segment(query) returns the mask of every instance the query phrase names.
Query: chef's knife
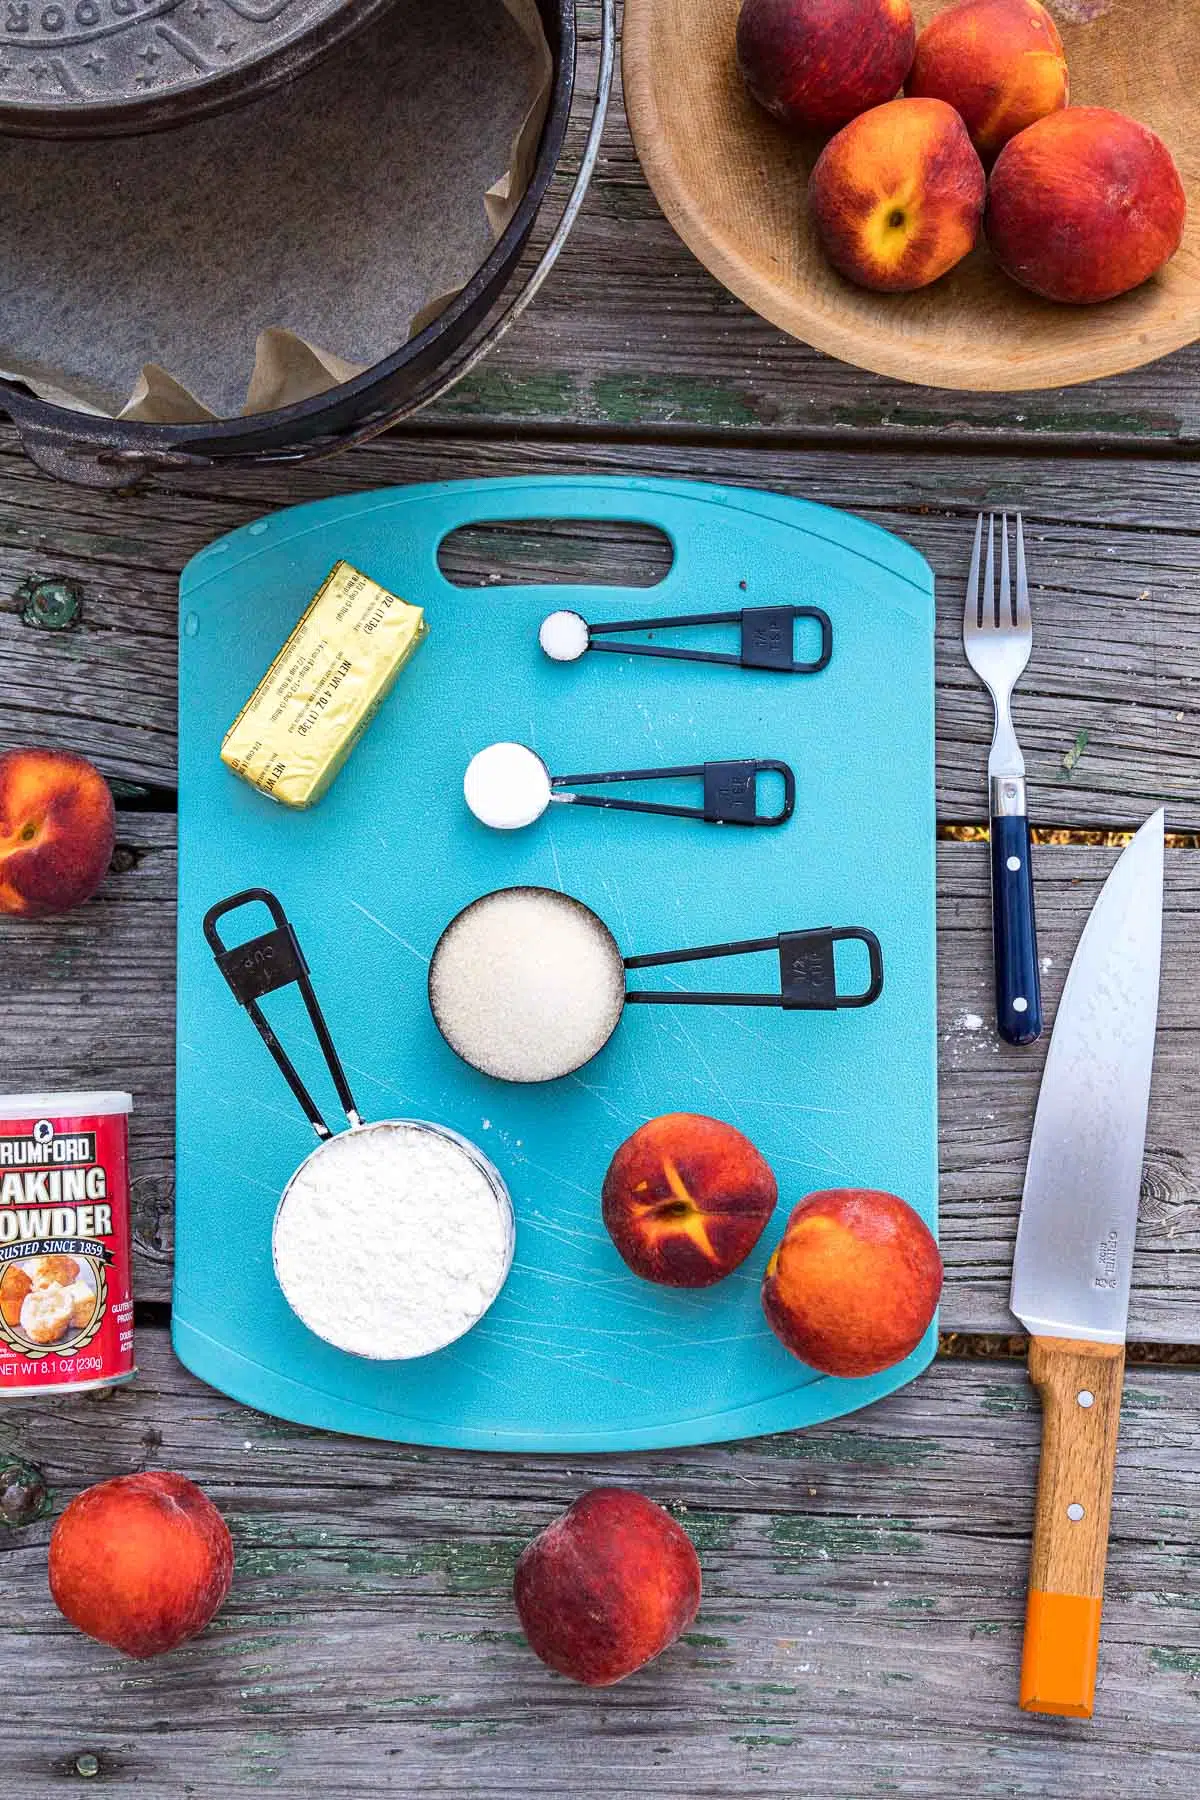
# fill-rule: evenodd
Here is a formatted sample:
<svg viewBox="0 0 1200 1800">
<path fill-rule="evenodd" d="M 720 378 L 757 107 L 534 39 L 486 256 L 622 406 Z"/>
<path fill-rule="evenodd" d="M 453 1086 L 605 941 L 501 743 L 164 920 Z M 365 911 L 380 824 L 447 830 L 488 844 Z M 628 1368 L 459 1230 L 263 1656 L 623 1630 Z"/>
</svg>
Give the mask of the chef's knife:
<svg viewBox="0 0 1200 1800">
<path fill-rule="evenodd" d="M 1043 1428 L 1019 1703 L 1028 1711 L 1082 1717 L 1092 1713 L 1124 1360 L 1124 1345 L 1158 1005 L 1163 890 L 1164 816 L 1161 809 L 1149 818 L 1120 856 L 1086 922 L 1060 1001 L 1037 1106 L 1018 1228 L 1010 1307 L 1030 1333 L 1029 1371 L 1043 1404 Z"/>
</svg>

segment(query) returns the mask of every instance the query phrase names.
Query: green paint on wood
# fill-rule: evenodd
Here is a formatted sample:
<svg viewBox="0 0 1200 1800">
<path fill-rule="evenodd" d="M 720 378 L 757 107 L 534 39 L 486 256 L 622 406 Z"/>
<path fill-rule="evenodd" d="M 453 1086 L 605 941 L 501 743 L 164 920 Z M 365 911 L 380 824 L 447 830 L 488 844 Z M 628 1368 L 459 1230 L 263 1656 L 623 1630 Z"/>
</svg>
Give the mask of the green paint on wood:
<svg viewBox="0 0 1200 1800">
<path fill-rule="evenodd" d="M 890 1438 L 847 1431 L 812 1431 L 783 1434 L 764 1439 L 742 1441 L 730 1447 L 734 1453 L 762 1455 L 785 1461 L 801 1461 L 828 1464 L 872 1464 L 890 1467 L 918 1467 L 946 1457 L 946 1445 L 933 1438 Z"/>
<path fill-rule="evenodd" d="M 534 374 L 520 375 L 491 366 L 486 366 L 455 387 L 449 396 L 440 403 L 437 410 L 452 416 L 540 418 L 547 417 L 574 417 L 579 411 L 576 379 L 570 373 L 547 371 Z"/>
<path fill-rule="evenodd" d="M 931 1596 L 910 1595 L 893 1598 L 888 1601 L 888 1609 L 905 1610 L 933 1611 L 936 1607 L 936 1602 Z"/>
<path fill-rule="evenodd" d="M 981 1411 L 988 1416 L 1000 1417 L 1037 1411 L 1038 1403 L 1032 1387 L 1026 1383 L 1018 1384 L 999 1383 L 986 1385 L 980 1393 L 978 1405 Z"/>
<path fill-rule="evenodd" d="M 119 778 L 108 778 L 108 785 L 117 805 L 134 801 L 141 801 L 148 797 L 149 789 L 143 785 Z M 298 1433 L 302 1428 L 292 1427 L 293 1434 Z M 246 1424 L 244 1413 L 241 1418 L 241 1427 Z M 233 1418 L 233 1414 L 223 1416 Z"/>
<path fill-rule="evenodd" d="M 589 391 L 588 416 L 609 423 L 629 427 L 675 423 L 719 428 L 760 425 L 759 412 L 743 392 L 729 386 L 682 375 L 650 375 L 638 376 L 606 376 L 595 379 Z"/>
<path fill-rule="evenodd" d="M 787 1736 L 763 1733 L 745 1734 L 731 1734 L 730 1742 L 751 1748 L 770 1747 L 792 1748 L 802 1740 L 795 1736 Z"/>
<path fill-rule="evenodd" d="M 431 1541 L 403 1551 L 346 1539 L 328 1530 L 281 1525 L 277 1520 L 243 1520 L 235 1532 L 238 1572 L 256 1578 L 287 1575 L 325 1564 L 350 1576 L 362 1592 L 432 1576 L 450 1592 L 480 1592 L 509 1588 L 517 1560 L 525 1544 L 525 1540 L 475 1540 Z"/>
<path fill-rule="evenodd" d="M 1166 412 L 1098 414 L 1065 406 L 1040 408 L 1033 419 L 1024 411 L 989 419 L 985 427 L 962 420 L 959 429 L 984 441 L 1006 432 L 1047 437 L 1062 435 L 1074 437 L 1118 436 L 1175 441 L 1184 433 L 1180 416 Z M 945 432 L 952 419 L 947 412 L 884 398 L 855 405 L 839 404 L 834 410 L 833 423 L 865 430 L 878 429 Z M 991 482 L 981 505 L 1017 511 L 1029 498 L 1000 480 Z"/>
<path fill-rule="evenodd" d="M 917 1552 L 923 1547 L 913 1520 L 891 1520 L 877 1524 L 809 1516 L 776 1516 L 768 1522 L 768 1533 L 776 1547 L 805 1559 L 829 1560 L 865 1554 L 905 1554 Z"/>
<path fill-rule="evenodd" d="M 502 1644 L 524 1644 L 526 1640 L 523 1632 L 516 1630 L 481 1629 L 470 1631 L 448 1632 L 418 1631 L 417 1636 L 419 1641 L 439 1643 L 450 1643 L 454 1642 L 489 1645 Z"/>
<path fill-rule="evenodd" d="M 732 1541 L 735 1521 L 733 1515 L 685 1505 L 681 1503 L 671 1503 L 666 1508 L 682 1525 L 700 1553 L 727 1549 Z"/>
<path fill-rule="evenodd" d="M 1149 1654 L 1152 1665 L 1159 1670 L 1200 1676 L 1200 1652 L 1151 1647 Z"/>
<path fill-rule="evenodd" d="M 818 1592 L 810 1591 L 801 1591 L 797 1598 L 807 1604 L 827 1606 L 846 1611 L 856 1610 L 858 1602 L 857 1597 L 852 1593 L 833 1591 Z"/>
<path fill-rule="evenodd" d="M 688 1646 L 698 1648 L 707 1648 L 726 1649 L 730 1648 L 729 1640 L 721 1636 L 698 1632 L 684 1634 L 681 1641 Z"/>
<path fill-rule="evenodd" d="M 1090 734 L 1088 730 L 1081 728 L 1076 734 L 1072 745 L 1062 756 L 1060 768 L 1056 775 L 1057 780 L 1069 780 L 1073 778 L 1075 769 L 1089 743 Z"/>
</svg>

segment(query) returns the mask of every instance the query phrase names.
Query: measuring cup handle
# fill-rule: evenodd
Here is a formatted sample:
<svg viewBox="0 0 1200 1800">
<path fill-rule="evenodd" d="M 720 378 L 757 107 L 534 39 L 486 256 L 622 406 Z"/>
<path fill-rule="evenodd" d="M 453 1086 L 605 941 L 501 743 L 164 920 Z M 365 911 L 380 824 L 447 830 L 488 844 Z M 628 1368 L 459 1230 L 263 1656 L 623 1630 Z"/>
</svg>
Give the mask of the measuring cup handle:
<svg viewBox="0 0 1200 1800">
<path fill-rule="evenodd" d="M 878 999 L 883 987 L 882 949 L 875 934 L 864 927 L 823 927 L 771 937 L 623 959 L 626 971 L 775 950 L 779 956 L 780 986 L 779 994 L 651 991 L 627 991 L 626 1002 L 648 1004 L 772 1006 L 790 1010 L 831 1010 L 866 1006 Z M 838 941 L 859 940 L 867 948 L 870 974 L 867 988 L 847 995 L 838 991 L 834 947 Z"/>
<path fill-rule="evenodd" d="M 333 1133 L 257 1002 L 267 994 L 292 984 L 298 986 L 320 1047 L 348 1121 L 353 1127 L 362 1121 L 312 985 L 309 969 L 295 932 L 278 898 L 264 887 L 245 889 L 211 906 L 203 919 L 203 930 L 221 972 L 238 1002 L 245 1008 L 318 1138 L 327 1139 Z M 217 929 L 220 919 L 250 903 L 264 904 L 273 920 L 273 929 L 229 948 Z"/>
</svg>

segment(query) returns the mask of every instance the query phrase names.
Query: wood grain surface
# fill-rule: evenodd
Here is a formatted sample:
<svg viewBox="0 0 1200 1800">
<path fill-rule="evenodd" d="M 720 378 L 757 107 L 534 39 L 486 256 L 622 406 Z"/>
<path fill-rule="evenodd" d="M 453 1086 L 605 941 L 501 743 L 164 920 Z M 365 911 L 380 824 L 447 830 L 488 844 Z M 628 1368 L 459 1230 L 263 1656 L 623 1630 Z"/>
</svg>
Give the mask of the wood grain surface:
<svg viewBox="0 0 1200 1800">
<path fill-rule="evenodd" d="M 1103 1593 L 1124 1369 L 1124 1347 L 1119 1345 L 1035 1336 L 1029 1344 L 1029 1376 L 1042 1401 L 1043 1425 L 1030 1571 L 1030 1586 L 1052 1594 L 1098 1597 Z"/>
<path fill-rule="evenodd" d="M 1137 1366 L 1125 1386 L 1097 1715 L 1088 1726 L 1021 1715 L 1015 1703 L 1041 1411 L 1019 1362 L 946 1361 L 880 1408 L 798 1436 L 618 1460 L 472 1457 L 335 1439 L 251 1414 L 187 1377 L 165 1342 L 171 1259 L 176 585 L 183 561 L 218 534 L 281 505 L 398 482 L 559 471 L 658 473 L 761 485 L 847 507 L 902 533 L 928 556 L 938 576 L 938 806 L 944 826 L 983 821 L 989 707 L 958 651 L 959 587 L 976 510 L 1024 507 L 1035 591 L 1035 656 L 1016 703 L 1037 825 L 1127 829 L 1164 799 L 1172 829 L 1198 832 L 1200 491 L 1191 457 L 1200 436 L 1200 345 L 1143 369 L 1065 393 L 947 395 L 854 371 L 785 336 L 723 290 L 671 231 L 641 176 L 618 99 L 591 196 L 561 264 L 533 310 L 475 376 L 408 433 L 323 467 L 181 475 L 145 494 L 87 494 L 41 477 L 0 426 L 0 746 L 41 740 L 92 754 L 123 796 L 114 870 L 97 900 L 66 920 L 0 928 L 0 1085 L 131 1085 L 133 1092 L 140 1377 L 106 1398 L 10 1403 L 0 1414 L 0 1463 L 25 1458 L 48 1476 L 51 1515 L 0 1535 L 3 1773 L 16 1794 L 42 1800 L 89 1779 L 118 1797 L 378 1795 L 762 1797 L 1059 1800 L 1186 1800 L 1200 1753 L 1195 1543 L 1200 1526 L 1199 1373 Z M 946 841 L 939 850 L 941 1160 L 946 1328 L 1008 1334 L 1007 1291 L 1020 1185 L 1043 1054 L 1004 1047 L 991 1029 L 986 847 Z M 548 1673 L 525 1649 L 510 1607 L 510 1572 L 521 1546 L 583 1487 L 605 1479 L 635 1484 L 678 1510 L 704 1558 L 707 1600 L 693 1631 L 663 1660 L 618 1689 L 590 1694 Z M 239 1553 L 235 1592 L 213 1629 L 169 1659 L 136 1665 L 72 1633 L 49 1606 L 44 1550 L 52 1518 L 81 1486 L 140 1466 L 186 1469 L 229 1514 Z M 1170 851 L 1162 1010 L 1130 1323 L 1142 1341 L 1192 1343 L 1199 1337 L 1200 1111 L 1196 1106 L 1199 856 Z M 446 548 L 446 568 L 467 582 L 605 572 L 618 581 L 653 581 L 664 569 L 662 545 L 636 532 L 478 531 Z M 1071 952 L 1116 851 L 1080 843 L 1036 851 L 1044 985 L 1051 1019 Z M 21 582 L 59 573 L 79 580 L 83 614 L 63 632 L 24 622 Z M 595 60 L 595 5 L 582 0 L 582 75 Z"/>
<path fill-rule="evenodd" d="M 646 473 L 758 485 L 848 508 L 902 534 L 929 558 L 938 579 L 938 804 L 943 821 L 983 821 L 991 703 L 961 655 L 961 593 L 977 510 L 1025 509 L 1035 647 L 1013 707 L 1028 766 L 1033 825 L 1133 826 L 1164 800 L 1173 831 L 1200 828 L 1196 759 L 1200 749 L 1200 626 L 1193 597 L 1200 588 L 1200 486 L 1191 465 L 1178 461 L 1014 457 L 786 449 L 433 437 L 422 433 L 394 438 L 319 469 L 233 471 L 127 497 L 71 489 L 39 477 L 18 454 L 0 455 L 0 654 L 5 672 L 0 742 L 58 741 L 92 755 L 108 775 L 170 788 L 175 778 L 175 619 L 178 572 L 186 559 L 214 537 L 278 506 L 395 483 L 521 473 Z M 526 549 L 519 532 L 478 537 L 458 556 L 457 567 L 489 582 L 522 571 L 533 580 L 602 572 L 617 580 L 647 573 L 647 548 L 636 533 L 626 551 L 610 536 L 599 560 L 586 529 L 560 539 L 552 559 L 542 539 Z M 59 634 L 28 627 L 11 597 L 22 578 L 57 573 L 76 577 L 85 587 L 81 623 Z"/>
<path fill-rule="evenodd" d="M 611 1459 L 439 1454 L 334 1438 L 260 1417 L 203 1388 L 174 1363 L 161 1332 L 141 1332 L 139 1380 L 105 1400 L 10 1405 L 0 1422 L 5 1448 L 44 1469 L 57 1511 L 83 1484 L 138 1468 L 185 1468 L 200 1479 L 231 1521 L 237 1556 L 234 1592 L 209 1632 L 170 1656 L 139 1665 L 73 1633 L 51 1608 L 44 1579 L 49 1521 L 3 1536 L 6 1781 L 31 1800 L 74 1790 L 78 1757 L 98 1759 L 97 1789 L 122 1800 L 431 1793 L 499 1797 L 580 1795 L 865 1800 L 871 1795 L 1019 1800 L 1150 1800 L 1190 1794 L 1200 1743 L 1200 1654 L 1193 1572 L 1200 1516 L 1199 1374 L 1188 1370 L 1134 1370 L 1126 1391 L 1096 1717 L 1087 1727 L 1022 1715 L 1015 1706 L 1041 1408 L 1020 1364 L 945 1364 L 871 1411 L 793 1436 Z M 511 1571 L 522 1546 L 583 1488 L 604 1481 L 632 1484 L 673 1509 L 700 1548 L 706 1592 L 696 1625 L 659 1661 L 617 1688 L 590 1693 L 543 1668 L 524 1645 L 511 1603 Z"/>
</svg>

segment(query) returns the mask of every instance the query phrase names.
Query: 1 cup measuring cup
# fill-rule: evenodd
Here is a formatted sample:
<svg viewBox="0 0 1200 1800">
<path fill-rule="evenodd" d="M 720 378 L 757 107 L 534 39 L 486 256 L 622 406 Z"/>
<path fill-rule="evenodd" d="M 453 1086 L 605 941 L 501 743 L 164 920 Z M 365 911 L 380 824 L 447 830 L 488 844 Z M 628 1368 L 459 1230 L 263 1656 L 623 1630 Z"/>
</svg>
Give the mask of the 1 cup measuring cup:
<svg viewBox="0 0 1200 1800">
<path fill-rule="evenodd" d="M 828 1010 L 865 1007 L 878 999 L 883 987 L 883 959 L 878 937 L 864 927 L 826 927 L 704 947 L 624 958 L 613 933 L 597 914 L 572 896 L 541 887 L 514 887 L 488 893 L 464 908 L 445 928 L 435 948 L 429 971 L 429 1001 L 435 1023 L 450 1048 L 477 1071 L 507 1082 L 547 1082 L 576 1072 L 603 1049 L 617 1028 L 627 1004 L 778 1007 L 787 1010 Z M 744 955 L 772 951 L 778 956 L 779 990 L 765 993 L 629 989 L 628 971 Z M 856 991 L 839 989 L 836 944 L 854 940 L 866 948 L 869 969 L 867 985 Z"/>
<path fill-rule="evenodd" d="M 254 1024 L 320 1141 L 287 1180 L 271 1227 L 273 1267 L 284 1298 L 303 1325 L 340 1351 L 374 1360 L 405 1360 L 443 1349 L 477 1324 L 500 1293 L 513 1259 L 516 1226 L 511 1199 L 501 1174 L 473 1143 L 449 1128 L 413 1118 L 363 1122 L 322 1012 L 296 934 L 275 894 L 252 887 L 217 903 L 205 914 L 203 930 L 223 976 Z M 297 986 L 347 1120 L 347 1129 L 333 1131 L 258 1003 L 266 995 L 292 985 Z M 255 902 L 267 907 L 273 927 L 230 948 L 217 930 L 224 917 Z"/>
</svg>

